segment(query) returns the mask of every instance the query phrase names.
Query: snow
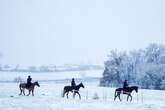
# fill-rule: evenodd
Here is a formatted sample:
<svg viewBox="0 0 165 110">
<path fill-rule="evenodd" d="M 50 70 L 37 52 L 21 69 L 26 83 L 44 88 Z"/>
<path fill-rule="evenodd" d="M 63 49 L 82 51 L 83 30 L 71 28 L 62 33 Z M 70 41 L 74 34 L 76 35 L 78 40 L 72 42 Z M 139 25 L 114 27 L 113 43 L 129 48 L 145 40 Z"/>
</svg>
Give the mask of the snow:
<svg viewBox="0 0 165 110">
<path fill-rule="evenodd" d="M 50 83 L 49 81 L 45 82 L 39 81 L 40 85 L 40 87 L 36 87 L 34 93 L 35 96 L 20 96 L 18 95 L 20 91 L 18 87 L 19 83 L 9 82 L 1 82 L 0 85 L 0 110 L 164 110 L 165 108 L 164 102 L 165 98 L 165 91 L 140 89 L 137 95 L 134 91 L 132 94 L 133 98 L 133 102 L 127 102 L 126 100 L 126 96 L 122 95 L 121 98 L 122 98 L 122 102 L 121 103 L 118 99 L 115 101 L 113 101 L 114 93 L 115 88 L 101 87 L 98 86 L 99 82 L 98 81 L 92 82 L 88 81 L 84 82 L 85 88 L 80 88 L 80 93 L 82 98 L 80 101 L 77 96 L 74 100 L 72 97 L 72 94 L 69 95 L 69 99 L 61 97 L 61 93 L 65 85 L 69 85 L 69 83 L 68 82 L 64 82 L 58 83 L 51 81 Z M 50 79 L 50 77 L 48 74 L 47 77 L 41 73 L 37 73 L 40 78 L 43 79 L 41 78 L 42 74 L 46 79 Z M 99 98 L 98 100 L 94 100 L 93 98 L 94 94 L 97 94 Z M 76 84 L 81 83 L 77 79 Z M 58 79 L 58 77 L 54 77 L 54 79 Z M 60 74 L 63 76 L 63 73 Z M 15 76 L 14 74 L 11 75 Z"/>
</svg>

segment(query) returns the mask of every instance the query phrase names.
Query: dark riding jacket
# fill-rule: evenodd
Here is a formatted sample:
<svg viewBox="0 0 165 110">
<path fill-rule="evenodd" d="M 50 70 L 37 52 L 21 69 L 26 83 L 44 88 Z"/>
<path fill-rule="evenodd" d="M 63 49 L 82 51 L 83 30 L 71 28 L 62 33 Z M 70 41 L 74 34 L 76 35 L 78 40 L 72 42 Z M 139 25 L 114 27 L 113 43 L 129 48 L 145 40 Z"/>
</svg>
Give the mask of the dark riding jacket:
<svg viewBox="0 0 165 110">
<path fill-rule="evenodd" d="M 32 78 L 30 77 L 28 77 L 27 80 L 27 87 L 30 87 L 31 85 Z"/>
<path fill-rule="evenodd" d="M 74 87 L 76 86 L 76 84 L 74 80 L 71 81 L 71 86 Z"/>
<path fill-rule="evenodd" d="M 127 81 L 124 81 L 123 88 L 127 88 L 128 86 L 128 85 Z"/>
</svg>

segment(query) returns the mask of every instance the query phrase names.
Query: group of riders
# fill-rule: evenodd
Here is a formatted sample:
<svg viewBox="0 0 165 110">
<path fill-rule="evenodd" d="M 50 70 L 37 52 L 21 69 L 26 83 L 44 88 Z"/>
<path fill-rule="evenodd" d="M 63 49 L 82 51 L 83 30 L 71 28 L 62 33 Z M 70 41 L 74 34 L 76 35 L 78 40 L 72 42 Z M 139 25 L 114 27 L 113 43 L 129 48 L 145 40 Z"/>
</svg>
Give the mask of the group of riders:
<svg viewBox="0 0 165 110">
<path fill-rule="evenodd" d="M 27 79 L 27 82 L 26 87 L 29 88 L 31 86 L 32 82 L 31 83 L 32 79 L 30 75 L 29 75 Z M 126 79 L 123 84 L 123 90 L 127 89 L 128 87 L 128 81 Z M 71 84 L 72 89 L 74 89 L 76 85 L 74 77 L 73 79 L 72 77 Z"/>
<path fill-rule="evenodd" d="M 115 95 L 114 100 L 118 97 L 121 102 L 120 96 L 121 92 L 123 94 L 129 95 L 127 97 L 127 102 L 130 96 L 131 99 L 129 100 L 132 101 L 132 99 L 131 92 L 135 90 L 137 94 L 138 90 L 138 87 L 136 86 L 128 86 L 128 83 L 126 79 L 123 83 L 123 88 L 117 88 L 115 91 Z M 64 86 L 62 97 L 64 97 L 66 93 L 67 99 L 68 97 L 69 92 L 72 92 L 73 94 L 73 99 L 77 93 L 79 95 L 79 99 L 81 99 L 81 94 L 80 96 L 79 91 L 80 87 L 84 88 L 85 86 L 81 83 L 77 85 L 76 86 L 75 80 L 73 77 L 71 81 L 71 86 Z M 34 87 L 36 84 L 39 88 L 40 87 L 38 83 L 38 82 L 31 83 L 33 82 L 31 82 L 32 80 L 31 76 L 28 76 L 26 85 L 24 82 L 21 87 L 21 83 L 19 87 L 20 87 L 20 95 L 23 93 L 25 95 L 24 89 L 21 88 L 25 88 L 29 90 L 29 94 L 27 95 L 30 95 L 31 90 L 32 92 L 33 97 L 34 95 L 33 90 L 34 92 Z M 23 85 L 24 83 L 24 87 Z"/>
</svg>

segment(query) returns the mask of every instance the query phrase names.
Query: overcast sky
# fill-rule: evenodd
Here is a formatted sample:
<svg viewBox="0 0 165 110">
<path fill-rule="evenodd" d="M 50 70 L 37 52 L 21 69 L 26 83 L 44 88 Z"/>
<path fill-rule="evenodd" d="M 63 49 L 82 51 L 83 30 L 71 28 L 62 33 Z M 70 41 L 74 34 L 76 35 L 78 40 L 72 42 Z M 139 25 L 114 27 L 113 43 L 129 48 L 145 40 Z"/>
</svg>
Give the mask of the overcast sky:
<svg viewBox="0 0 165 110">
<path fill-rule="evenodd" d="M 59 65 L 66 64 L 80 64 L 82 63 L 103 64 L 107 57 L 107 55 L 112 49 L 125 50 L 144 48 L 150 43 L 154 43 L 165 44 L 165 0 L 0 0 L 0 52 L 3 56 L 0 58 L 0 63 L 7 64 L 35 65 L 50 64 L 55 64 Z"/>
</svg>

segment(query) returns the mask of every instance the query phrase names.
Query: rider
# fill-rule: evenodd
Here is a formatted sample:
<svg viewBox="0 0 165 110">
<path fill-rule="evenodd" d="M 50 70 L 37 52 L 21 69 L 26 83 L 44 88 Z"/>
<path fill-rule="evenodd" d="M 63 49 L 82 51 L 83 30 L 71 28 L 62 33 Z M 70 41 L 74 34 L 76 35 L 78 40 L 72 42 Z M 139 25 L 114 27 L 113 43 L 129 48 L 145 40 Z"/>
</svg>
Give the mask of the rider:
<svg viewBox="0 0 165 110">
<path fill-rule="evenodd" d="M 74 78 L 72 78 L 71 85 L 72 88 L 74 89 L 76 85 Z"/>
<path fill-rule="evenodd" d="M 29 88 L 31 86 L 32 82 L 31 83 L 32 79 L 30 75 L 29 75 L 27 79 L 27 88 Z"/>
<path fill-rule="evenodd" d="M 124 90 L 128 87 L 128 83 L 126 79 L 123 84 L 123 88 Z"/>
</svg>

